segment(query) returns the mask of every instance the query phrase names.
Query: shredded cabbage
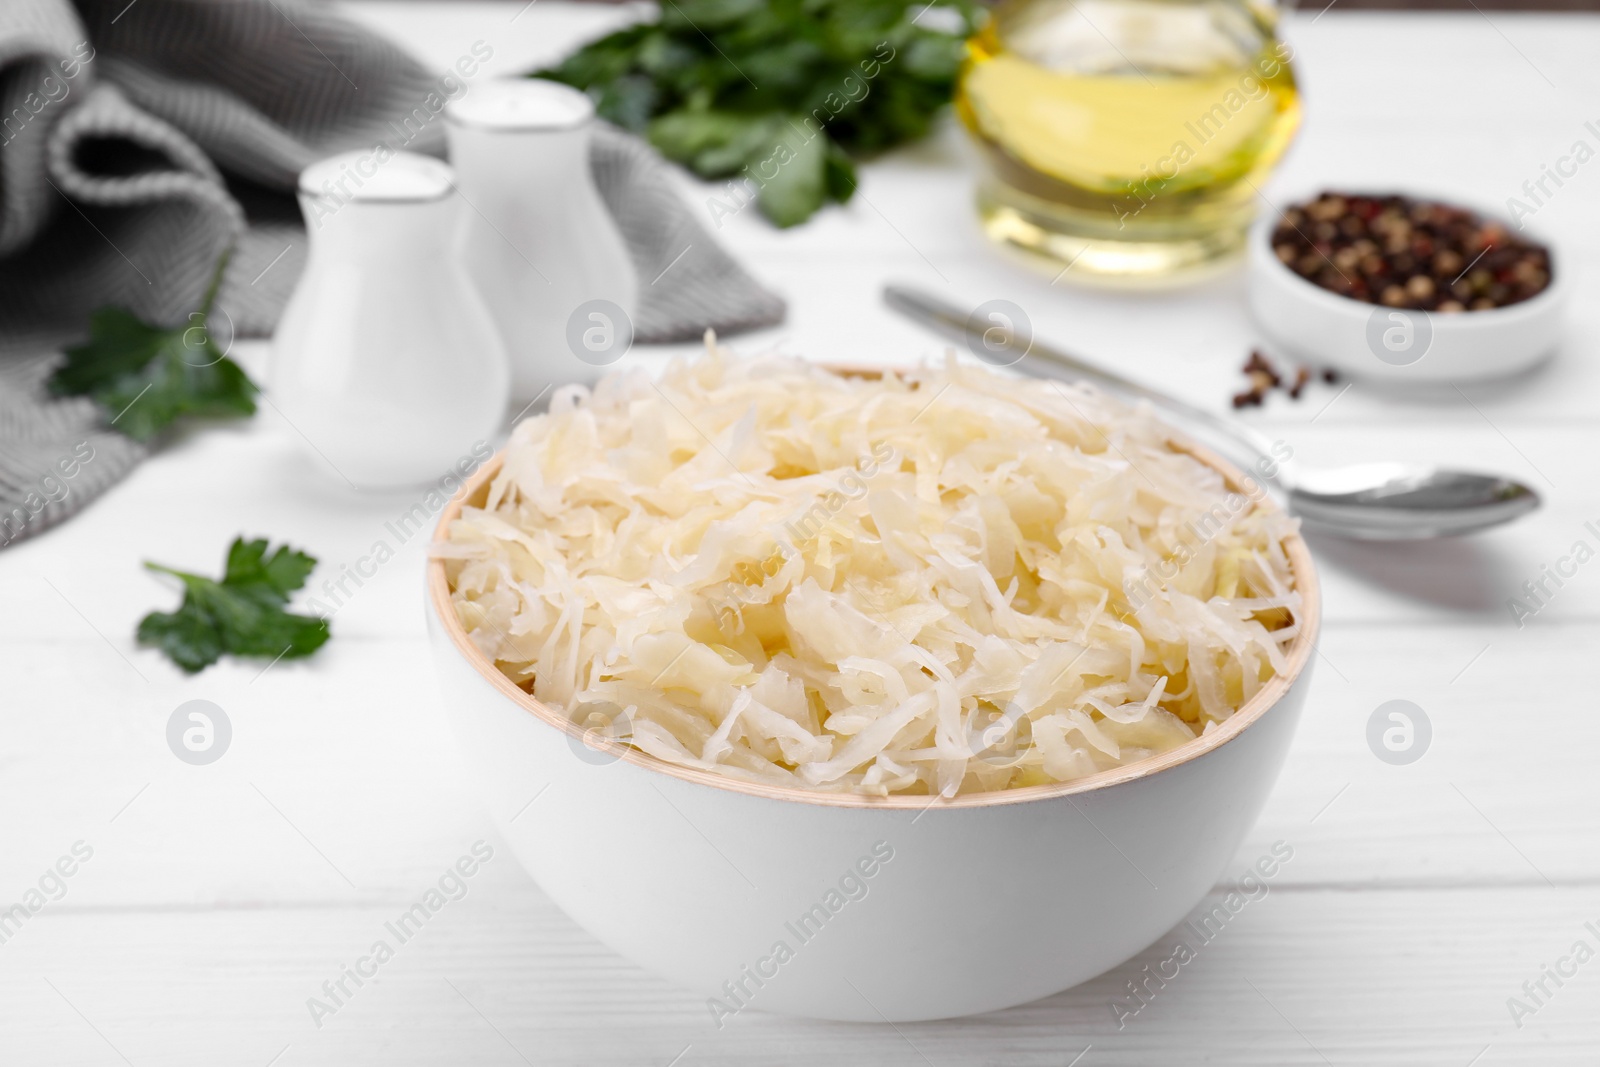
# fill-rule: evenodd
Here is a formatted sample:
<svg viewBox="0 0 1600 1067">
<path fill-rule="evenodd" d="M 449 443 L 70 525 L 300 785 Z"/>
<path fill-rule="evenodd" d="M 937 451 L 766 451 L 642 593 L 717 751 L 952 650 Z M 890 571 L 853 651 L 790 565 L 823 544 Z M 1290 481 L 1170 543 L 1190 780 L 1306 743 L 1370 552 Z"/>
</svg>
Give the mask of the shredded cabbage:
<svg viewBox="0 0 1600 1067">
<path fill-rule="evenodd" d="M 1131 408 L 1089 387 L 1011 378 L 953 360 L 874 378 L 846 377 L 790 357 L 739 358 L 709 339 L 707 356 L 673 362 L 659 382 L 638 371 L 559 391 L 548 411 L 517 426 L 482 507 L 466 507 L 439 545 L 460 622 L 480 650 L 532 696 L 659 759 L 744 779 L 831 792 L 951 794 L 1070 780 L 1169 751 L 1226 719 L 1285 666 L 1285 651 L 1299 631 L 1299 599 L 1283 544 L 1295 523 L 1262 495 L 1231 492 L 1218 472 L 1171 444 L 1173 434 L 1144 407 Z"/>
</svg>

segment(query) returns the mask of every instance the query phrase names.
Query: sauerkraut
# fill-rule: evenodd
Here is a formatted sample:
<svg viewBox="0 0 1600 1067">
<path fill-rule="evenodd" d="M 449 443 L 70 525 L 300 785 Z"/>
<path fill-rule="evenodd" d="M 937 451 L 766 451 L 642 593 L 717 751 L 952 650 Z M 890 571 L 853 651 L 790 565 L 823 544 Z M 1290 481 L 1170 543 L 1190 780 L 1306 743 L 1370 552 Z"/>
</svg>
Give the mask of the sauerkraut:
<svg viewBox="0 0 1600 1067">
<path fill-rule="evenodd" d="M 1299 631 L 1299 599 L 1283 544 L 1295 524 L 1259 491 L 1232 491 L 1218 472 L 1172 444 L 1172 433 L 1146 409 L 1129 407 L 1089 387 L 1011 378 L 954 360 L 875 378 L 847 377 L 791 357 L 740 358 L 709 340 L 705 357 L 674 362 L 659 380 L 635 371 L 557 393 L 548 412 L 517 425 L 481 507 L 467 506 L 439 545 L 461 626 L 497 668 L 541 702 L 659 759 L 748 780 L 829 792 L 952 794 L 1072 780 L 1168 751 L 1224 721 L 1285 666 L 1286 650 Z"/>
</svg>

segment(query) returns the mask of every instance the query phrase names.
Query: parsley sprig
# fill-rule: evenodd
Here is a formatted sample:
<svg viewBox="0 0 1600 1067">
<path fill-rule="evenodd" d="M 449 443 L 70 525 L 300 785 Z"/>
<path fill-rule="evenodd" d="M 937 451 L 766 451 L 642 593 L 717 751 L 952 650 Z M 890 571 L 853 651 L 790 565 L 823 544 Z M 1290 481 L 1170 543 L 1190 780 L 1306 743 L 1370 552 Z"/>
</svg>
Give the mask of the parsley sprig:
<svg viewBox="0 0 1600 1067">
<path fill-rule="evenodd" d="M 148 441 L 183 416 L 236 417 L 254 414 L 257 388 L 241 368 L 221 351 L 211 336 L 208 322 L 229 256 L 223 254 L 200 306 L 183 325 L 169 328 L 148 324 L 126 308 L 104 306 L 91 314 L 89 340 L 66 351 L 66 359 L 49 380 L 50 390 L 59 395 L 88 395 L 106 411 L 113 426 L 138 441 Z"/>
<path fill-rule="evenodd" d="M 558 65 L 535 74 L 589 91 L 602 117 L 649 138 L 659 151 L 709 180 L 742 175 L 758 186 L 757 201 L 762 212 L 780 227 L 803 222 L 827 201 L 848 201 L 857 183 L 850 155 L 876 152 L 925 135 L 939 109 L 950 99 L 966 36 L 977 26 L 979 8 L 970 0 L 946 0 L 935 13 L 927 0 L 673 0 L 662 5 L 659 21 L 631 26 L 589 44 Z M 932 27 L 943 20 L 953 32 Z"/>
<path fill-rule="evenodd" d="M 177 577 L 184 585 L 184 599 L 177 612 L 153 612 L 143 617 L 136 632 L 139 642 L 161 648 L 184 672 L 195 673 L 217 661 L 223 655 L 275 658 L 296 658 L 310 655 L 324 644 L 331 634 L 326 620 L 285 611 L 291 594 L 305 583 L 317 560 L 284 544 L 268 554 L 268 540 L 236 538 L 228 550 L 225 572 L 220 581 L 146 561 L 147 569 Z"/>
</svg>

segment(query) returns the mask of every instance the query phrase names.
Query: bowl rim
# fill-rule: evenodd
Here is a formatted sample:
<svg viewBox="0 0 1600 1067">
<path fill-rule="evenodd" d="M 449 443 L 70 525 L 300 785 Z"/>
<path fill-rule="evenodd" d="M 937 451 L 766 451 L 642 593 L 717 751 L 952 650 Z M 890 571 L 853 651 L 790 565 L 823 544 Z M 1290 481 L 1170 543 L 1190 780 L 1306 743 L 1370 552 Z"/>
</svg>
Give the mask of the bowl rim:
<svg viewBox="0 0 1600 1067">
<path fill-rule="evenodd" d="M 1518 228 L 1497 211 L 1489 210 L 1469 198 L 1445 194 L 1420 193 L 1404 189 L 1392 189 L 1385 192 L 1359 192 L 1351 195 L 1370 196 L 1402 196 L 1469 210 L 1480 217 L 1496 221 L 1543 246 L 1551 259 L 1550 279 L 1545 288 L 1528 300 L 1497 308 L 1457 313 L 1420 312 L 1428 316 L 1435 330 L 1468 331 L 1475 328 L 1518 325 L 1519 321 L 1552 312 L 1568 290 L 1568 261 L 1560 246 L 1538 227 Z M 1337 313 L 1369 318 L 1373 309 L 1387 306 L 1346 296 L 1319 286 L 1290 269 L 1273 253 L 1270 236 L 1281 221 L 1281 214 L 1275 210 L 1271 214 L 1263 213 L 1253 225 L 1246 244 L 1251 263 L 1260 263 L 1260 269 L 1294 283 L 1283 290 Z M 1286 198 L 1293 207 L 1307 199 L 1321 194 L 1317 192 L 1302 192 Z"/>
<path fill-rule="evenodd" d="M 465 662 L 514 705 L 576 741 L 647 770 L 692 783 L 755 797 L 829 807 L 892 810 L 925 810 L 929 808 L 979 808 L 1044 801 L 1075 796 L 1133 782 L 1184 765 L 1233 741 L 1278 703 L 1299 680 L 1316 649 L 1321 623 L 1321 585 L 1308 547 L 1298 528 L 1282 541 L 1301 600 L 1301 628 L 1288 650 L 1287 665 L 1219 726 L 1160 755 L 1065 782 L 959 794 L 948 798 L 918 794 L 872 795 L 823 791 L 751 781 L 669 762 L 650 755 L 625 742 L 580 730 L 577 725 L 514 684 L 471 640 L 453 608 L 444 559 L 432 554 L 433 547 L 445 541 L 450 527 L 470 501 L 483 502 L 491 481 L 501 470 L 507 450 L 504 446 L 470 475 L 443 508 L 430 540 L 425 579 L 430 611 Z M 1238 467 L 1201 445 L 1176 434 L 1168 443 L 1222 474 L 1229 489 L 1248 494 L 1247 477 Z M 1269 494 L 1262 494 L 1257 505 L 1283 510 Z M 887 367 L 867 371 L 910 369 Z"/>
</svg>

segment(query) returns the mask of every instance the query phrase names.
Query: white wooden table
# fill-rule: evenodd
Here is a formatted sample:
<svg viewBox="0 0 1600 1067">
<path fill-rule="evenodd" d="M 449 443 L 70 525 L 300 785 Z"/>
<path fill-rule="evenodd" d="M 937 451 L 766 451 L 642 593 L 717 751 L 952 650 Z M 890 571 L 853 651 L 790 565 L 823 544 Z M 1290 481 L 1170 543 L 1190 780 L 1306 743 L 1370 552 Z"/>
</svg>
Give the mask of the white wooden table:
<svg viewBox="0 0 1600 1067">
<path fill-rule="evenodd" d="M 1600 962 L 1588 962 L 1535 1003 L 1522 989 L 1581 942 L 1600 950 L 1600 702 L 1590 675 L 1600 634 L 1600 563 L 1585 564 L 1522 629 L 1504 602 L 1581 539 L 1600 547 L 1585 521 L 1600 520 L 1600 310 L 1589 296 L 1600 261 L 1600 162 L 1589 162 L 1534 219 L 1560 238 L 1577 283 L 1567 343 L 1556 362 L 1522 380 L 1430 399 L 1321 387 L 1297 404 L 1278 396 L 1253 418 L 1310 462 L 1410 456 L 1506 471 L 1540 488 L 1549 505 L 1529 521 L 1467 541 L 1382 547 L 1315 541 L 1327 588 L 1326 638 L 1308 713 L 1286 770 L 1235 865 L 1239 872 L 1281 839 L 1295 851 L 1273 884 L 1120 1030 L 1110 1006 L 1142 968 L 1170 954 L 1170 938 L 1112 973 L 1044 1001 L 982 1018 L 904 1026 L 837 1025 L 744 1012 L 719 1033 L 700 1001 L 619 959 L 574 926 L 535 888 L 503 847 L 449 907 L 319 1028 L 306 1005 L 477 840 L 500 846 L 436 717 L 419 594 L 421 539 L 398 545 L 383 525 L 412 503 L 405 495 L 358 497 L 299 457 L 289 430 L 270 415 L 181 438 L 73 522 L 0 554 L 0 909 L 21 900 L 78 841 L 93 854 L 0 947 L 0 1065 L 177 1065 L 678 1063 L 1111 1064 L 1593 1064 L 1600 1056 Z M 784 328 L 742 341 L 839 361 L 910 361 L 940 347 L 877 305 L 883 280 L 907 278 L 969 303 L 1002 296 L 1026 307 L 1040 332 L 1221 409 L 1253 338 L 1237 276 L 1174 295 L 1115 295 L 1068 287 L 998 255 L 976 231 L 963 139 L 953 130 L 866 167 L 857 201 L 783 234 L 745 212 L 719 234 L 792 303 Z M 1600 20 L 1579 16 L 1342 14 L 1288 20 L 1308 99 L 1309 122 L 1269 196 L 1321 184 L 1437 190 L 1499 205 L 1600 121 Z M 386 538 L 400 550 L 335 617 L 335 639 L 309 663 L 224 663 L 190 679 L 132 639 L 138 617 L 174 596 L 138 566 L 145 558 L 208 571 L 240 531 L 304 545 L 323 560 L 314 585 Z M 352 16 L 386 30 L 442 71 L 479 39 L 496 50 L 486 73 L 514 73 L 602 30 L 622 11 L 515 3 L 350 5 Z M 224 707 L 235 733 L 225 758 L 201 768 L 174 759 L 164 736 L 173 709 L 197 697 Z M 1391 698 L 1415 701 L 1434 724 L 1431 750 L 1409 767 L 1381 763 L 1364 739 L 1370 713 Z M 1516 1025 L 1508 997 L 1537 1008 Z M 264 345 L 239 350 L 259 371 Z M 711 191 L 682 182 L 696 204 Z"/>
</svg>

